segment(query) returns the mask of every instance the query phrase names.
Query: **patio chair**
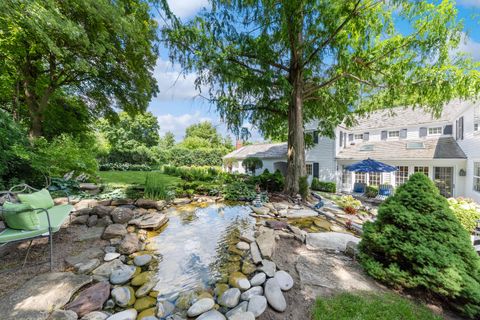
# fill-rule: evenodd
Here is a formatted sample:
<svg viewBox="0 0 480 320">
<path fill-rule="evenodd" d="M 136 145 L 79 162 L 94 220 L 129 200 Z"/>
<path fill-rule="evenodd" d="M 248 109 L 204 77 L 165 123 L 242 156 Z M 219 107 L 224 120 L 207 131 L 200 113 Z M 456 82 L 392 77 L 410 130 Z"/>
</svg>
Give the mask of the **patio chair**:
<svg viewBox="0 0 480 320">
<path fill-rule="evenodd" d="M 379 186 L 378 194 L 375 198 L 376 200 L 383 201 L 393 194 L 393 186 L 386 184 L 384 184 Z"/>
<path fill-rule="evenodd" d="M 0 248 L 10 243 L 21 242 L 28 240 L 30 241 L 22 267 L 23 268 L 26 263 L 33 240 L 42 237 L 48 237 L 50 253 L 49 258 L 51 272 L 53 267 L 53 234 L 58 231 L 69 216 L 73 209 L 67 192 L 63 190 L 59 190 L 66 194 L 68 204 L 58 205 L 53 205 L 53 200 L 46 189 L 38 190 L 25 184 L 16 186 L 7 191 L 0 192 L 0 196 L 4 201 L 0 203 L 0 211 L 7 228 L 0 232 Z M 29 226 L 28 223 L 33 224 Z"/>
<path fill-rule="evenodd" d="M 354 185 L 353 189 L 352 196 L 358 197 L 362 197 L 365 195 L 366 189 L 366 184 L 364 183 L 355 182 Z"/>
</svg>

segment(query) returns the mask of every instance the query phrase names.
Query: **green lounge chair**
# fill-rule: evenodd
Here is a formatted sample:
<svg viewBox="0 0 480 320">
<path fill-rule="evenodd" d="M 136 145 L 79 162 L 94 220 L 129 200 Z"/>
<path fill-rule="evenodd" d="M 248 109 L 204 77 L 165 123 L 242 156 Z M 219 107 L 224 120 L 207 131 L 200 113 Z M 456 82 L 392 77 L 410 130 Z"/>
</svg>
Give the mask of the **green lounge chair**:
<svg viewBox="0 0 480 320">
<path fill-rule="evenodd" d="M 30 240 L 26 255 L 22 267 L 25 266 L 32 243 L 34 239 L 44 237 L 49 237 L 50 255 L 50 271 L 53 267 L 53 233 L 58 231 L 69 216 L 73 209 L 68 194 L 66 194 L 68 204 L 54 206 L 48 209 L 42 208 L 36 208 L 32 209 L 38 213 L 39 223 L 39 229 L 35 230 L 19 230 L 8 228 L 0 232 L 0 247 L 4 246 L 10 243 L 19 242 Z M 30 193 L 38 190 L 27 185 L 19 185 L 21 186 L 16 186 L 7 191 L 0 192 L 0 196 L 8 201 L 13 201 L 19 193 Z M 7 212 L 0 205 L 0 213 Z"/>
</svg>

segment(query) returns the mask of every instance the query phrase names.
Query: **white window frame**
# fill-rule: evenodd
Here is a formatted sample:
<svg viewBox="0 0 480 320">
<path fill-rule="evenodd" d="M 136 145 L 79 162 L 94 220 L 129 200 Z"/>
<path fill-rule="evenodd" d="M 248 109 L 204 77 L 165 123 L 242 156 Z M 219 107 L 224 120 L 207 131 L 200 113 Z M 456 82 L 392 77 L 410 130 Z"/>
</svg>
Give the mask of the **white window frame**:
<svg viewBox="0 0 480 320">
<path fill-rule="evenodd" d="M 368 173 L 368 185 L 374 186 L 378 186 L 382 184 L 382 173 L 378 172 L 372 172 Z"/>
<path fill-rule="evenodd" d="M 362 134 L 354 134 L 354 140 L 363 140 L 364 136 L 363 132 Z"/>
<path fill-rule="evenodd" d="M 408 179 L 410 175 L 410 170 L 409 166 L 397 166 L 397 171 L 395 171 L 395 180 L 396 186 L 399 186 L 405 183 Z M 401 168 L 407 168 L 406 170 L 406 175 L 404 175 L 405 173 L 405 171 L 401 170 Z M 402 181 L 400 183 L 400 180 L 404 180 Z M 402 173 L 402 175 L 399 174 Z"/>
<path fill-rule="evenodd" d="M 388 138 L 391 139 L 396 139 L 400 138 L 400 131 L 398 130 L 391 130 L 393 131 L 388 131 Z"/>
<path fill-rule="evenodd" d="M 443 127 L 439 126 L 435 126 L 437 127 L 429 127 L 428 130 L 428 135 L 430 136 L 441 135 L 443 131 Z M 440 132 L 435 132 L 438 131 Z"/>
<path fill-rule="evenodd" d="M 476 161 L 478 162 L 473 162 L 473 190 L 479 193 L 480 193 L 480 161 Z"/>
<path fill-rule="evenodd" d="M 313 163 L 306 163 L 306 170 L 307 176 L 313 176 Z"/>
<path fill-rule="evenodd" d="M 414 173 L 423 173 L 428 177 L 429 177 L 430 171 L 430 167 L 428 166 L 414 166 Z"/>
</svg>

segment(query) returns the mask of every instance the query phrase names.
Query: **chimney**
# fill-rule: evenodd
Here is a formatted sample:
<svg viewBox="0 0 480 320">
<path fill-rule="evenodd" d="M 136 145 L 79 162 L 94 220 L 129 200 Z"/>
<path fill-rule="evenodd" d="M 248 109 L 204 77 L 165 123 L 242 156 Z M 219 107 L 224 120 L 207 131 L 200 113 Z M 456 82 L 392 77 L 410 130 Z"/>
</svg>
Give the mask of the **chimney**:
<svg viewBox="0 0 480 320">
<path fill-rule="evenodd" d="M 237 139 L 236 144 L 236 150 L 237 150 L 243 147 L 243 143 L 242 139 Z"/>
</svg>

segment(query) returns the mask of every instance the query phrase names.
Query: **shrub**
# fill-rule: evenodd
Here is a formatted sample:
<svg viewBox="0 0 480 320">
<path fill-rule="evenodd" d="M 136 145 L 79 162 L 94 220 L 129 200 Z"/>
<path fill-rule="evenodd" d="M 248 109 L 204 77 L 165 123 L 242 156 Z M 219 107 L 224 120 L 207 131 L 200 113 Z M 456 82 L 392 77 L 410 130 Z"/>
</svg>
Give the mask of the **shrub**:
<svg viewBox="0 0 480 320">
<path fill-rule="evenodd" d="M 100 164 L 99 169 L 101 171 L 151 171 L 152 167 L 150 165 L 144 164 L 119 163 L 102 163 L 104 164 Z"/>
<path fill-rule="evenodd" d="M 347 196 L 343 196 L 338 200 L 337 201 L 337 205 L 338 205 L 344 209 L 348 208 L 352 208 L 356 210 L 360 209 L 362 205 L 361 201 L 360 201 L 356 199 L 353 196 L 349 195 L 345 195 Z"/>
<path fill-rule="evenodd" d="M 268 169 L 265 169 L 263 173 L 260 175 L 252 178 L 254 182 L 255 183 L 259 185 L 262 190 L 265 190 L 271 192 L 282 191 L 284 188 L 285 180 L 283 176 L 279 170 L 276 170 L 275 173 L 271 174 Z"/>
<path fill-rule="evenodd" d="M 251 201 L 255 199 L 256 195 L 255 191 L 254 186 L 243 181 L 237 181 L 227 184 L 222 193 L 225 199 L 225 200 L 236 201 Z"/>
<path fill-rule="evenodd" d="M 229 152 L 224 148 L 204 148 L 191 150 L 186 148 L 178 147 L 174 147 L 169 150 L 160 150 L 157 156 L 159 160 L 163 163 L 165 163 L 179 167 L 180 166 L 222 166 L 223 161 L 222 157 Z"/>
<path fill-rule="evenodd" d="M 476 203 L 473 200 L 464 198 L 449 198 L 448 201 L 451 209 L 459 221 L 462 225 L 469 233 L 473 232 L 476 226 L 476 220 L 480 220 L 480 212 L 477 207 Z"/>
<path fill-rule="evenodd" d="M 319 181 L 319 179 L 317 178 L 313 178 L 311 185 L 311 189 L 313 190 L 327 192 L 331 193 L 335 193 L 336 191 L 336 184 L 335 182 Z"/>
<path fill-rule="evenodd" d="M 181 167 L 171 166 L 165 165 L 167 166 L 163 166 L 163 173 L 174 176 L 180 177 L 184 180 L 189 181 L 211 181 L 217 178 L 221 173 L 220 168 L 210 167 Z"/>
<path fill-rule="evenodd" d="M 365 193 L 366 197 L 370 198 L 374 198 L 378 195 L 379 189 L 379 187 L 377 186 L 368 186 L 366 187 L 366 191 Z"/>
<path fill-rule="evenodd" d="M 302 177 L 300 177 L 299 182 L 299 192 L 303 200 L 307 199 L 309 192 L 308 177 L 306 176 Z"/>
<path fill-rule="evenodd" d="M 254 157 L 250 157 L 245 159 L 242 161 L 242 166 L 245 168 L 246 172 L 251 172 L 254 176 L 257 169 L 261 169 L 263 166 L 263 162 L 260 158 Z"/>
<path fill-rule="evenodd" d="M 420 172 L 411 176 L 407 183 L 399 187 L 394 195 L 389 197 L 379 208 L 376 222 L 366 222 L 363 227 L 364 233 L 359 247 L 361 262 L 368 274 L 385 283 L 398 287 L 425 290 L 446 299 L 468 316 L 477 319 L 480 315 L 480 259 L 473 249 L 468 232 L 464 229 L 449 207 L 448 201 L 440 195 L 438 190 L 430 179 Z"/>
<path fill-rule="evenodd" d="M 162 177 L 161 173 L 157 172 L 149 172 L 146 176 L 144 197 L 148 199 L 153 199 L 172 200 L 175 196 L 175 192 L 171 186 L 166 185 L 163 177 Z"/>
</svg>

